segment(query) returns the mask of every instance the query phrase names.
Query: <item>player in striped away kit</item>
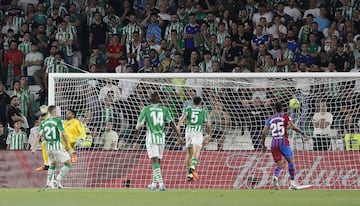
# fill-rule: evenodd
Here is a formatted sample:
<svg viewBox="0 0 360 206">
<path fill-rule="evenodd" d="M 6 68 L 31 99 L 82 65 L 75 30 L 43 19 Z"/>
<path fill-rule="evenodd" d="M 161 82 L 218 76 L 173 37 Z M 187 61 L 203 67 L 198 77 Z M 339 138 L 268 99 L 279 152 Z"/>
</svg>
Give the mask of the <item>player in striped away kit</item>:
<svg viewBox="0 0 360 206">
<path fill-rule="evenodd" d="M 44 135 L 46 142 L 46 147 L 47 153 L 49 160 L 50 165 L 48 170 L 47 179 L 47 183 L 46 188 L 53 188 L 55 183 L 58 188 L 63 188 L 61 182 L 62 178 L 67 174 L 71 167 L 71 163 L 69 154 L 65 150 L 66 149 L 70 148 L 69 142 L 64 130 L 63 124 L 60 118 L 56 116 L 56 106 L 52 106 L 54 105 L 48 107 L 49 118 L 41 122 L 41 124 L 38 129 L 39 133 L 36 138 L 34 146 L 31 153 L 35 153 L 40 137 Z M 61 169 L 55 180 L 53 178 L 55 172 L 56 160 L 57 160 L 65 164 Z M 65 145 L 65 149 L 63 146 L 61 140 L 63 139 Z"/>
<path fill-rule="evenodd" d="M 278 178 L 282 169 L 282 156 L 287 159 L 288 165 L 288 169 L 290 176 L 290 189 L 294 190 L 298 189 L 295 183 L 295 166 L 293 160 L 293 153 L 288 139 L 287 128 L 289 127 L 295 131 L 302 134 L 306 140 L 308 137 L 303 131 L 294 125 L 291 119 L 288 115 L 283 113 L 283 108 L 281 102 L 276 102 L 274 108 L 275 114 L 268 118 L 263 129 L 262 136 L 262 151 L 266 152 L 267 149 L 265 145 L 265 140 L 270 128 L 272 137 L 271 148 L 271 152 L 274 160 L 277 166 L 274 171 L 274 175 L 272 179 L 272 184 L 273 182 L 274 189 L 278 190 L 279 188 L 278 182 Z"/>
<path fill-rule="evenodd" d="M 183 113 L 179 120 L 178 127 L 179 129 L 186 119 L 186 129 L 185 134 L 187 153 L 186 163 L 188 175 L 188 181 L 196 180 L 199 178 L 197 172 L 196 174 L 195 167 L 197 166 L 200 153 L 204 139 L 203 134 L 203 128 L 204 122 L 206 126 L 206 130 L 205 143 L 210 137 L 211 127 L 208 112 L 202 108 L 202 99 L 198 96 L 193 97 L 193 105 L 186 108 Z"/>
<path fill-rule="evenodd" d="M 147 152 L 149 157 L 152 161 L 153 174 L 152 183 L 149 188 L 150 190 L 155 191 L 157 182 L 159 185 L 159 191 L 166 191 L 163 181 L 160 169 L 160 159 L 162 159 L 165 143 L 165 134 L 164 130 L 165 126 L 165 122 L 169 122 L 171 126 L 177 134 L 180 145 L 182 142 L 181 136 L 179 131 L 175 124 L 170 112 L 168 108 L 164 106 L 159 104 L 159 97 L 157 93 L 152 93 L 150 99 L 150 105 L 144 107 L 141 111 L 137 122 L 135 134 L 135 138 L 138 139 L 139 137 L 139 131 L 142 125 L 146 124 L 147 129 L 146 134 L 146 146 Z"/>
</svg>

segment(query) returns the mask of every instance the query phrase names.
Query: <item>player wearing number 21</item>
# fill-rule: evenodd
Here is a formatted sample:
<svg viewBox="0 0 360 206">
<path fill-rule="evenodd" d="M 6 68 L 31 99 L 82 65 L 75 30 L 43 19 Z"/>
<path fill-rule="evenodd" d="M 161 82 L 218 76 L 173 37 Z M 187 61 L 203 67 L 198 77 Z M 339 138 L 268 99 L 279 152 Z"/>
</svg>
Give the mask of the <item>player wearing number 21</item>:
<svg viewBox="0 0 360 206">
<path fill-rule="evenodd" d="M 195 181 L 199 178 L 197 173 L 194 168 L 197 166 L 200 153 L 203 142 L 207 142 L 209 140 L 211 131 L 211 127 L 209 119 L 209 115 L 207 111 L 202 108 L 202 99 L 198 96 L 193 97 L 193 105 L 186 108 L 184 112 L 180 118 L 178 124 L 178 128 L 180 128 L 186 119 L 186 125 L 185 136 L 187 152 L 186 164 L 187 168 L 188 176 L 187 175 L 188 181 L 196 180 Z M 203 132 L 204 122 L 206 126 L 206 135 L 204 140 Z"/>
<path fill-rule="evenodd" d="M 165 106 L 159 104 L 159 97 L 157 93 L 152 93 L 150 99 L 151 104 L 146 106 L 142 109 L 138 118 L 137 123 L 135 130 L 135 138 L 138 139 L 139 137 L 139 131 L 142 125 L 146 124 L 147 129 L 146 134 L 146 147 L 149 158 L 152 160 L 152 167 L 153 171 L 152 178 L 152 183 L 149 189 L 155 192 L 157 184 L 159 184 L 159 191 L 165 191 L 165 186 L 162 178 L 159 159 L 162 159 L 165 143 L 165 134 L 164 130 L 165 126 L 165 122 L 169 122 L 171 126 L 175 131 L 178 137 L 179 144 L 182 144 L 182 141 L 180 133 L 174 122 L 173 118 L 168 108 Z"/>
<path fill-rule="evenodd" d="M 69 142 L 63 127 L 63 124 L 60 118 L 56 116 L 56 106 L 52 105 L 48 107 L 49 118 L 41 122 L 38 130 L 39 132 L 36 137 L 35 144 L 32 150 L 32 153 L 35 153 L 40 137 L 43 136 L 46 142 L 46 148 L 49 160 L 49 167 L 47 177 L 47 187 L 53 187 L 54 182 L 58 188 L 62 188 L 61 179 L 67 174 L 71 167 L 71 163 L 69 154 L 64 150 L 70 148 Z M 56 159 L 57 160 L 65 164 L 61 169 L 55 180 L 53 180 L 53 177 L 55 170 Z M 65 149 L 62 144 L 62 140 L 64 141 Z"/>
<path fill-rule="evenodd" d="M 289 127 L 295 131 L 301 133 L 306 140 L 309 137 L 300 129 L 294 125 L 291 119 L 288 115 L 283 113 L 283 108 L 281 102 L 276 102 L 274 108 L 275 114 L 268 118 L 263 129 L 262 136 L 262 152 L 266 152 L 267 149 L 265 145 L 265 141 L 269 128 L 271 131 L 272 140 L 271 143 L 271 150 L 272 156 L 277 166 L 274 171 L 274 175 L 272 179 L 272 183 L 274 187 L 277 191 L 279 188 L 278 182 L 278 178 L 282 169 L 282 155 L 287 160 L 288 164 L 288 169 L 290 176 L 290 189 L 297 189 L 294 178 L 295 178 L 295 166 L 293 160 L 293 153 L 289 143 L 287 131 L 288 127 Z"/>
</svg>

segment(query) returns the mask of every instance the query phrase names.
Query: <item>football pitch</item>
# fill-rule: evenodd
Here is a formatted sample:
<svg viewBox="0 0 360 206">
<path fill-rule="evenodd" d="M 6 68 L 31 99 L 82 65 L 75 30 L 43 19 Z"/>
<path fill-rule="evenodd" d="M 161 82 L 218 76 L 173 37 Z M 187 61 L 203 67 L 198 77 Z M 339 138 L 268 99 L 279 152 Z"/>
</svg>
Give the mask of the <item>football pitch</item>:
<svg viewBox="0 0 360 206">
<path fill-rule="evenodd" d="M 311 206 L 320 205 L 333 206 L 338 205 L 345 206 L 359 205 L 360 201 L 359 191 L 355 190 L 349 190 L 345 191 L 337 190 L 303 190 L 299 191 L 281 190 L 278 191 L 270 190 L 181 190 L 169 189 L 164 192 L 152 192 L 147 190 L 123 189 L 0 189 L 0 206 L 39 206 L 43 205 L 52 206 L 73 206 L 89 206 L 93 205 L 100 206 L 112 205 L 131 206 L 182 206 L 186 205 L 203 206 L 228 206 L 237 205 L 250 206 L 254 205 L 269 206 Z"/>
</svg>

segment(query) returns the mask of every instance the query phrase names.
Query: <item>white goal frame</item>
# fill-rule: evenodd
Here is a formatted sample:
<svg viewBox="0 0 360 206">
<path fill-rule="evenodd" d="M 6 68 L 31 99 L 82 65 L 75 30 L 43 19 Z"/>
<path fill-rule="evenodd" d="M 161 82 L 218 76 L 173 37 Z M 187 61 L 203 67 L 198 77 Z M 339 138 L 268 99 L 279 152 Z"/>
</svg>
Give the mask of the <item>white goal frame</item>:
<svg viewBox="0 0 360 206">
<path fill-rule="evenodd" d="M 312 72 L 298 72 L 294 73 L 50 73 L 48 80 L 48 105 L 56 105 L 55 99 L 56 83 L 56 79 L 60 78 L 69 79 L 102 79 L 106 78 L 117 79 L 162 79 L 179 78 L 202 79 L 229 79 L 234 80 L 239 79 L 292 79 L 313 78 L 320 79 L 332 78 L 341 79 L 345 81 L 348 79 L 360 81 L 360 72 Z M 236 178 L 230 180 L 232 185 L 225 188 L 221 186 L 222 182 L 215 181 L 210 183 L 206 182 L 202 186 L 194 185 L 186 186 L 186 183 L 174 186 L 166 185 L 170 188 L 224 189 L 235 189 L 253 188 L 267 189 L 271 188 L 271 178 L 274 166 L 270 152 L 263 155 L 257 151 L 248 151 L 245 154 L 241 149 L 237 151 L 229 151 L 226 155 L 218 151 L 208 152 L 205 160 L 201 163 L 211 162 L 212 158 L 220 158 L 231 171 L 237 171 L 233 173 Z M 314 184 L 314 189 L 360 189 L 360 158 L 352 163 L 346 162 L 347 167 L 334 169 L 329 165 L 325 173 L 321 165 L 327 164 L 327 161 L 334 156 L 336 162 L 341 161 L 342 154 L 345 157 L 351 156 L 353 161 L 356 156 L 360 157 L 359 151 L 329 151 L 329 155 L 325 152 L 309 151 L 303 149 L 303 154 L 305 159 L 301 165 L 306 165 L 306 168 L 296 168 L 296 179 L 299 179 L 301 184 Z M 288 178 L 284 178 L 280 184 L 284 187 L 287 183 Z M 241 166 L 231 164 L 239 160 L 243 161 Z M 82 184 L 77 185 L 67 184 L 71 187 L 84 187 Z M 282 173 L 287 173 L 287 167 L 284 167 Z M 183 172 L 184 168 L 180 168 L 179 173 Z M 256 175 L 259 171 L 263 176 Z M 166 164 L 166 158 L 164 158 L 164 164 Z M 142 183 L 141 187 L 147 187 Z M 144 153 L 142 157 L 146 159 Z M 142 164 L 147 161 L 141 161 Z M 294 155 L 297 156 L 296 150 Z M 268 137 L 267 140 L 272 139 Z"/>
</svg>

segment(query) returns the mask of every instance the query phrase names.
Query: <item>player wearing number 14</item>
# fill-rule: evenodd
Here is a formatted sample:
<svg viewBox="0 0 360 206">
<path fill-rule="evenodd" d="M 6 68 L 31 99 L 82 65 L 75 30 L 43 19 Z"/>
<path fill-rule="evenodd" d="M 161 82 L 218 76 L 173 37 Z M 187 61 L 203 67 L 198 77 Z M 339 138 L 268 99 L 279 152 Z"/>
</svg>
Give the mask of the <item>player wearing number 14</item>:
<svg viewBox="0 0 360 206">
<path fill-rule="evenodd" d="M 282 169 L 282 155 L 287 160 L 288 164 L 288 169 L 290 176 L 290 188 L 295 190 L 301 187 L 296 186 L 294 178 L 295 178 L 295 166 L 293 160 L 293 153 L 288 139 L 287 128 L 289 127 L 295 131 L 300 133 L 305 137 L 303 138 L 308 138 L 306 134 L 294 125 L 291 119 L 288 115 L 283 113 L 283 108 L 281 102 L 276 102 L 274 108 L 275 114 L 268 118 L 263 129 L 262 136 L 262 151 L 266 152 L 267 149 L 265 145 L 265 141 L 269 128 L 272 137 L 271 146 L 271 152 L 274 160 L 277 166 L 274 171 L 274 175 L 272 179 L 272 184 L 273 182 L 274 189 L 278 190 L 279 188 L 278 182 L 278 178 Z"/>
<path fill-rule="evenodd" d="M 165 191 L 165 188 L 160 169 L 160 164 L 159 159 L 162 159 L 165 143 L 165 134 L 164 130 L 165 126 L 165 122 L 169 122 L 171 126 L 177 134 L 180 145 L 182 142 L 181 136 L 179 131 L 175 124 L 170 112 L 168 108 L 164 106 L 159 104 L 159 95 L 155 93 L 151 95 L 150 101 L 151 105 L 145 106 L 141 111 L 137 123 L 135 131 L 135 138 L 139 138 L 139 131 L 142 125 L 146 124 L 147 129 L 146 134 L 146 146 L 147 152 L 149 157 L 152 161 L 153 174 L 152 183 L 150 186 L 151 190 L 155 191 L 158 182 L 160 191 Z"/>
</svg>

